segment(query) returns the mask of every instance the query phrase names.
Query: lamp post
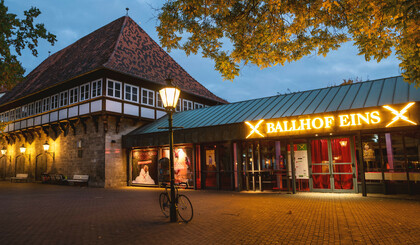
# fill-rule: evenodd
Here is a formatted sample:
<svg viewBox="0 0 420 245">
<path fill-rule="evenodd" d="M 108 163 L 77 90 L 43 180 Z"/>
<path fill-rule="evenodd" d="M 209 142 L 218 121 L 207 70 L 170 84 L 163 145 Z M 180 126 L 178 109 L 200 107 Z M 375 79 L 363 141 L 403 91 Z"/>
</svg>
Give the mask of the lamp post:
<svg viewBox="0 0 420 245">
<path fill-rule="evenodd" d="M 175 198 L 174 175 L 174 169 L 173 146 L 173 124 L 172 126 L 173 121 L 172 116 L 177 104 L 180 93 L 180 90 L 172 85 L 172 79 L 168 79 L 164 80 L 167 82 L 167 86 L 160 90 L 159 92 L 165 109 L 168 114 L 169 134 L 169 141 L 170 149 L 169 153 L 170 159 L 170 187 L 171 191 L 170 196 L 171 194 L 170 201 L 171 201 L 170 208 L 170 222 L 177 222 L 177 217 L 175 205 Z"/>
</svg>

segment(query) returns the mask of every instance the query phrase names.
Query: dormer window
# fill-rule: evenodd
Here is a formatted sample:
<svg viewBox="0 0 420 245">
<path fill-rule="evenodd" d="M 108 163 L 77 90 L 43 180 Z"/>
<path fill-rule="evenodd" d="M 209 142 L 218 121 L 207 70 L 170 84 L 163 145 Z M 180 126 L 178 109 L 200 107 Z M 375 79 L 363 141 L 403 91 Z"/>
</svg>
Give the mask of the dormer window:
<svg viewBox="0 0 420 245">
<path fill-rule="evenodd" d="M 88 100 L 90 97 L 90 85 L 88 82 L 87 84 L 81 85 L 80 88 L 80 101 Z"/>
</svg>

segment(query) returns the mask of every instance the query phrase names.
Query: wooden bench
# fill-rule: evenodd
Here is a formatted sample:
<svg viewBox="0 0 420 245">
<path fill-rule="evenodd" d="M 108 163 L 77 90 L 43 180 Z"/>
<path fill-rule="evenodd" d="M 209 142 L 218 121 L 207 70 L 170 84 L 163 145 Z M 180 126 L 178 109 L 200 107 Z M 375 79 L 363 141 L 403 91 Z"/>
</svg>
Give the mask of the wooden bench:
<svg viewBox="0 0 420 245">
<path fill-rule="evenodd" d="M 73 183 L 75 185 L 80 184 L 80 185 L 84 184 L 88 185 L 89 175 L 75 175 L 74 174 L 73 179 L 69 180 L 66 180 L 70 183 Z"/>
<path fill-rule="evenodd" d="M 16 174 L 16 177 L 11 177 L 11 182 L 15 181 L 16 182 L 24 182 L 22 181 L 28 182 L 28 174 L 24 173 L 23 173 Z"/>
</svg>

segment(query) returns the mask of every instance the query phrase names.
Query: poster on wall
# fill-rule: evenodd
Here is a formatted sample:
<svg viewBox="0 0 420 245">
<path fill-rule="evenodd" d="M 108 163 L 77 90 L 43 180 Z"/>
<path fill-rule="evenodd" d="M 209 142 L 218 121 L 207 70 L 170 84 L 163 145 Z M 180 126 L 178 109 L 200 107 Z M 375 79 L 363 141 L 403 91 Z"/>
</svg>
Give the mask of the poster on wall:
<svg viewBox="0 0 420 245">
<path fill-rule="evenodd" d="M 296 179 L 309 179 L 308 163 L 307 150 L 307 145 L 305 144 L 294 144 L 294 151 L 295 163 L 296 175 Z M 290 145 L 288 145 L 288 162 L 291 162 L 291 158 Z M 291 164 L 288 164 L 289 177 L 290 175 L 291 177 Z"/>
<path fill-rule="evenodd" d="M 184 147 L 178 147 L 174 149 L 174 163 L 175 179 L 175 183 L 187 183 L 188 185 L 189 186 L 193 186 L 193 170 L 191 161 L 192 157 L 192 148 Z M 166 149 L 162 151 L 162 158 L 168 158 L 169 160 L 169 151 L 170 150 Z"/>
<path fill-rule="evenodd" d="M 132 183 L 136 184 L 155 185 L 157 182 L 157 150 L 133 150 L 132 155 L 132 160 L 133 158 L 132 165 L 133 163 L 132 170 L 132 174 L 133 178 Z"/>
</svg>

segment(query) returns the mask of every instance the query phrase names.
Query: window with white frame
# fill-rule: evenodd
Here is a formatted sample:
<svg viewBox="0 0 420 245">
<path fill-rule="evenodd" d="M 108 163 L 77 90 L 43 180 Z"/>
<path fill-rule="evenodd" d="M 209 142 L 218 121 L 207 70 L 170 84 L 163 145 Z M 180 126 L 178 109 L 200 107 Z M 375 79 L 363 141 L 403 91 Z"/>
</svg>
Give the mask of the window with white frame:
<svg viewBox="0 0 420 245">
<path fill-rule="evenodd" d="M 198 103 L 194 103 L 194 109 L 196 109 L 203 108 L 205 106 L 202 104 Z"/>
<path fill-rule="evenodd" d="M 131 85 L 127 84 L 126 83 L 124 87 L 125 93 L 125 100 L 138 103 L 138 94 L 139 88 L 136 86 Z"/>
<path fill-rule="evenodd" d="M 27 115 L 30 116 L 34 115 L 34 103 L 29 103 L 27 109 L 28 107 Z"/>
<path fill-rule="evenodd" d="M 141 104 L 152 106 L 154 106 L 154 91 L 148 89 L 142 88 L 142 100 Z"/>
<path fill-rule="evenodd" d="M 23 105 L 25 106 L 22 106 L 21 114 L 21 118 L 23 118 L 27 117 L 28 107 L 28 105 Z"/>
<path fill-rule="evenodd" d="M 156 92 L 156 107 L 159 108 L 163 108 L 163 103 L 159 92 Z"/>
<path fill-rule="evenodd" d="M 116 98 L 121 99 L 121 82 L 119 82 L 111 80 L 107 80 L 107 96 L 108 96 Z"/>
<path fill-rule="evenodd" d="M 7 122 L 9 121 L 9 111 L 8 111 L 4 113 L 4 121 Z"/>
<path fill-rule="evenodd" d="M 5 121 L 4 117 L 4 113 L 1 113 L 0 116 L 0 122 L 5 122 L 4 119 Z"/>
<path fill-rule="evenodd" d="M 17 120 L 21 118 L 21 107 L 19 107 L 15 109 L 15 119 Z"/>
<path fill-rule="evenodd" d="M 182 111 L 182 102 L 180 97 L 178 100 L 178 102 L 176 108 L 176 112 L 178 112 Z"/>
<path fill-rule="evenodd" d="M 42 108 L 42 112 L 44 112 L 50 110 L 50 98 L 48 97 L 43 99 Z"/>
<path fill-rule="evenodd" d="M 102 95 L 102 80 L 96 80 L 98 81 L 93 81 L 91 86 L 92 88 L 92 93 L 91 97 L 94 98 Z"/>
<path fill-rule="evenodd" d="M 35 114 L 38 114 L 42 112 L 42 104 L 41 100 L 39 100 L 35 102 Z"/>
<path fill-rule="evenodd" d="M 58 94 L 54 94 L 56 95 L 51 96 L 51 109 L 55 109 L 58 108 L 58 103 L 59 105 L 58 100 Z"/>
<path fill-rule="evenodd" d="M 88 82 L 87 84 L 81 85 L 80 88 L 80 101 L 88 100 L 90 97 L 90 85 Z"/>
<path fill-rule="evenodd" d="M 69 104 L 77 103 L 78 101 L 78 87 L 74 88 L 69 90 Z"/>
<path fill-rule="evenodd" d="M 14 121 L 15 119 L 15 117 L 14 110 L 10 110 L 9 115 L 9 119 L 10 121 Z"/>
<path fill-rule="evenodd" d="M 60 107 L 67 106 L 68 104 L 68 91 L 63 91 L 65 92 L 61 92 L 60 95 Z"/>
<path fill-rule="evenodd" d="M 188 100 L 185 100 L 184 98 L 183 103 L 183 110 L 185 111 L 194 109 L 193 108 L 193 102 Z"/>
</svg>

